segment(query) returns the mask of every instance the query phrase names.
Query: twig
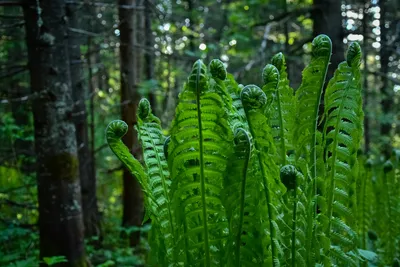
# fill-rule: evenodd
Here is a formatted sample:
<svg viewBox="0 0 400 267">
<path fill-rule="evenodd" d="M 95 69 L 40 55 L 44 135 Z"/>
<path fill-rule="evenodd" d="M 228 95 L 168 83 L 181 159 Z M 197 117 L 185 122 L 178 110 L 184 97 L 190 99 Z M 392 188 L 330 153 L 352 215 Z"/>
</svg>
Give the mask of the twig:
<svg viewBox="0 0 400 267">
<path fill-rule="evenodd" d="M 271 18 L 271 19 L 260 22 L 255 23 L 250 27 L 264 26 L 273 22 L 281 21 L 287 17 L 289 18 L 293 16 L 297 16 L 311 11 L 315 9 L 317 7 L 307 7 L 305 8 L 301 8 L 297 9 L 287 12 L 280 14 L 275 17 Z"/>
</svg>

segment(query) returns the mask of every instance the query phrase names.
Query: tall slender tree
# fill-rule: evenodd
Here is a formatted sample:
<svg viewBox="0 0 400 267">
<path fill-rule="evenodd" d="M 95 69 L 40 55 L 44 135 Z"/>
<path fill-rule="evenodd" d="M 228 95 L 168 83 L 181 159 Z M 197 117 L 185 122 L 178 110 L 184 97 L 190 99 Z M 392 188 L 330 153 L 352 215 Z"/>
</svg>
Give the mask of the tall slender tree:
<svg viewBox="0 0 400 267">
<path fill-rule="evenodd" d="M 68 4 L 67 9 L 68 19 L 70 27 L 69 38 L 69 48 L 70 66 L 72 93 L 74 104 L 74 119 L 76 130 L 76 134 L 79 162 L 79 173 L 81 184 L 82 200 L 83 214 L 85 230 L 85 237 L 97 236 L 100 234 L 100 227 L 96 193 L 96 174 L 92 166 L 94 163 L 90 151 L 87 116 L 86 100 L 88 96 L 84 83 L 83 70 L 80 47 L 83 42 L 82 35 L 77 31 L 82 25 L 82 14 L 80 11 L 80 5 L 74 4 Z"/>
<path fill-rule="evenodd" d="M 387 23 L 388 9 L 388 1 L 384 0 L 379 0 L 378 5 L 380 9 L 380 28 L 381 32 L 380 36 L 381 40 L 381 44 L 379 53 L 380 61 L 380 71 L 382 75 L 380 76 L 381 84 L 380 91 L 382 99 L 381 100 L 381 106 L 383 118 L 381 121 L 380 134 L 382 138 L 382 152 L 387 160 L 391 154 L 391 133 L 393 118 L 390 113 L 391 113 L 394 104 L 393 99 L 393 89 L 389 87 L 389 82 L 387 77 L 389 70 L 389 61 L 390 53 L 388 45 L 388 27 Z"/>
<path fill-rule="evenodd" d="M 38 200 L 39 206 L 40 257 L 65 256 L 69 262 L 57 264 L 57 266 L 64 266 L 83 267 L 87 266 L 84 248 L 84 232 L 81 203 L 81 191 L 79 177 L 79 165 L 74 124 L 72 118 L 73 106 L 69 67 L 68 44 L 68 23 L 66 19 L 66 5 L 64 0 L 29 0 L 24 7 L 24 14 L 26 25 L 26 38 L 28 49 L 30 80 L 32 91 L 43 97 L 34 99 L 32 106 L 33 110 L 35 133 L 35 143 L 37 163 Z"/>
<path fill-rule="evenodd" d="M 118 0 L 119 7 L 120 31 L 120 67 L 121 89 L 121 117 L 129 126 L 128 132 L 123 138 L 124 143 L 137 158 L 139 154 L 137 133 L 132 129 L 137 123 L 136 115 L 137 109 L 137 105 L 140 99 L 137 86 L 138 80 L 137 62 L 138 56 L 135 47 L 135 36 L 136 32 L 135 17 L 135 11 L 134 7 L 137 1 L 131 0 Z M 132 177 L 128 170 L 124 168 L 123 177 L 123 227 L 137 226 L 141 225 L 143 217 L 143 198 L 140 186 L 136 178 Z M 131 246 L 135 246 L 139 244 L 140 240 L 140 232 L 132 232 L 129 237 Z"/>
<path fill-rule="evenodd" d="M 154 3 L 150 0 L 145 0 L 144 24 L 145 44 L 146 50 L 144 56 L 144 71 L 146 80 L 150 80 L 154 79 L 154 49 L 154 38 L 152 30 L 152 6 Z M 156 98 L 154 92 L 150 91 L 149 96 L 149 100 L 154 111 L 158 111 L 157 107 Z"/>
</svg>

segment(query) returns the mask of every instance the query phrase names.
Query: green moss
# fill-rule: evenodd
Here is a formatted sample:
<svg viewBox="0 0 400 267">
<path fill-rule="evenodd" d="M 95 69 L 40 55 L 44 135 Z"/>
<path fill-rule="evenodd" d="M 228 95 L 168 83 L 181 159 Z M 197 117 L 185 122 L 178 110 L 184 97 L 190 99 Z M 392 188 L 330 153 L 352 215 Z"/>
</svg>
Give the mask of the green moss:
<svg viewBox="0 0 400 267">
<path fill-rule="evenodd" d="M 77 155 L 65 152 L 63 153 L 57 154 L 50 157 L 50 155 L 46 160 L 46 165 L 48 170 L 51 174 L 53 178 L 56 178 L 67 181 L 72 182 L 76 181 L 79 177 L 78 172 L 79 165 Z"/>
</svg>

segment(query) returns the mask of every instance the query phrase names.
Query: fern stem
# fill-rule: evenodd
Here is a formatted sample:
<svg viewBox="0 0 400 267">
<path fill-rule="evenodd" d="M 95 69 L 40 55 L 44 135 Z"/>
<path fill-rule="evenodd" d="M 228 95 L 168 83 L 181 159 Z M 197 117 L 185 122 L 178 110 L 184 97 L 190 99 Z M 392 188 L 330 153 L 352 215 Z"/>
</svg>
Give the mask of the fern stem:
<svg viewBox="0 0 400 267">
<path fill-rule="evenodd" d="M 297 188 L 295 188 L 293 194 L 294 201 L 293 206 L 292 225 L 292 234 L 291 238 L 292 240 L 291 245 L 292 267 L 295 267 L 296 265 L 296 223 L 297 217 L 296 219 L 297 207 Z"/>
<path fill-rule="evenodd" d="M 281 151 L 282 155 L 281 154 L 282 160 L 282 166 L 286 165 L 286 155 L 285 138 L 283 124 L 283 119 L 281 106 L 280 95 L 279 89 L 277 93 L 278 112 L 279 116 L 280 136 Z"/>
<path fill-rule="evenodd" d="M 326 64 L 323 64 L 322 74 L 324 74 L 320 76 L 320 83 L 319 81 L 320 88 L 318 88 L 316 103 L 314 108 L 313 117 L 314 121 L 312 129 L 311 146 L 311 151 L 310 155 L 312 186 L 312 190 L 310 194 L 309 200 L 317 196 L 317 185 L 316 181 L 317 177 L 317 170 L 316 141 L 316 137 L 318 122 L 318 113 L 327 72 L 332 50 L 331 42 L 328 36 L 323 35 L 319 35 L 313 40 L 320 40 L 326 38 L 329 42 L 329 52 L 327 56 Z M 315 223 L 317 212 L 317 204 L 315 200 L 312 215 L 309 219 L 309 223 L 308 227 L 307 238 L 311 239 L 309 240 L 311 247 L 307 248 L 308 262 L 308 266 L 313 266 L 312 248 L 315 244 L 316 240 L 316 231 L 314 221 Z"/>
<path fill-rule="evenodd" d="M 267 205 L 270 231 L 271 246 L 272 260 L 272 266 L 274 267 L 276 266 L 275 259 L 277 259 L 277 253 L 274 241 L 276 238 L 276 233 L 273 224 L 274 218 L 271 206 L 271 200 L 267 178 L 266 176 L 267 176 L 264 164 L 264 159 L 263 159 L 258 146 L 257 141 L 255 141 L 255 146 L 257 153 L 258 160 L 260 165 L 264 187 L 264 191 Z M 250 131 L 253 137 L 255 134 L 252 127 L 251 120 L 248 120 L 248 123 Z M 247 113 L 248 111 L 245 109 L 246 115 L 248 118 Z"/>
<path fill-rule="evenodd" d="M 272 266 L 274 267 L 276 266 L 275 261 L 276 258 L 277 260 L 277 253 L 274 241 L 276 236 L 276 233 L 273 224 L 274 218 L 271 206 L 271 201 L 268 183 L 266 176 L 266 172 L 261 155 L 259 153 L 258 157 L 260 166 L 261 166 L 262 175 L 264 186 L 264 190 L 268 209 L 268 213 L 270 230 L 271 247 L 272 257 Z"/>
<path fill-rule="evenodd" d="M 201 190 L 202 210 L 203 221 L 204 235 L 204 239 L 205 261 L 205 266 L 209 267 L 211 263 L 210 257 L 209 242 L 208 231 L 207 216 L 206 199 L 205 195 L 206 195 L 205 185 L 204 162 L 204 155 L 202 123 L 201 115 L 200 94 L 200 90 L 199 86 L 201 66 L 201 62 L 199 59 L 196 63 L 198 64 L 196 79 L 196 93 L 197 115 L 199 128 L 199 153 L 200 175 Z"/>
<path fill-rule="evenodd" d="M 250 157 L 250 148 L 247 156 L 245 160 L 242 176 L 242 180 L 240 196 L 240 211 L 239 224 L 238 231 L 236 239 L 236 258 L 237 256 L 236 266 L 241 267 L 240 258 L 241 240 L 243 224 L 244 217 L 245 197 L 246 185 L 247 173 L 248 165 Z M 246 138 L 250 145 L 250 141 L 248 136 L 246 133 Z M 245 130 L 241 129 L 240 130 L 244 132 L 244 131 Z"/>
<path fill-rule="evenodd" d="M 363 203 L 362 212 L 362 249 L 366 249 L 366 226 L 366 215 L 365 217 L 366 209 L 366 194 L 366 187 L 367 179 L 369 178 L 370 172 L 368 168 L 366 172 L 366 176 L 363 180 L 362 193 L 363 200 L 362 205 Z"/>
</svg>

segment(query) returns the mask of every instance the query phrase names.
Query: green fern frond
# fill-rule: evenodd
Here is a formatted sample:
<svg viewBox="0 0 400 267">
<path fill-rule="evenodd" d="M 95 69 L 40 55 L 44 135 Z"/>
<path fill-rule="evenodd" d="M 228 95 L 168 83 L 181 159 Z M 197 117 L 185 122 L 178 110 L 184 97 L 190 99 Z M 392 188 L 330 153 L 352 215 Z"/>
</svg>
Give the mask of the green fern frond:
<svg viewBox="0 0 400 267">
<path fill-rule="evenodd" d="M 353 68 L 346 62 L 342 62 L 339 67 L 334 76 L 328 85 L 325 96 L 325 113 L 326 120 L 324 128 L 324 138 L 326 150 L 325 159 L 329 184 L 326 189 L 328 193 L 327 198 L 328 205 L 327 216 L 331 219 L 333 209 L 335 192 L 340 192 L 339 190 L 347 191 L 349 185 L 347 179 L 352 176 L 352 169 L 355 164 L 362 134 L 362 129 L 363 115 L 361 111 L 362 99 L 360 84 L 359 62 L 350 62 L 358 67 Z M 342 193 L 342 199 L 348 197 L 347 193 Z M 358 55 L 352 59 L 360 59 Z M 326 234 L 329 236 L 329 226 Z M 357 46 L 355 42 L 351 47 Z"/>
<path fill-rule="evenodd" d="M 353 43 L 350 47 L 348 54 L 348 60 L 339 64 L 338 68 L 328 85 L 325 96 L 325 108 L 324 115 L 326 119 L 324 127 L 324 132 L 326 172 L 327 176 L 326 193 L 327 207 L 326 216 L 328 220 L 328 226 L 326 230 L 326 237 L 332 236 L 333 244 L 341 244 L 341 248 L 346 248 L 354 249 L 356 246 L 356 234 L 344 221 L 353 222 L 353 216 L 350 208 L 347 208 L 351 202 L 350 197 L 355 194 L 349 190 L 355 182 L 353 178 L 353 171 L 356 167 L 357 157 L 357 152 L 359 148 L 363 130 L 362 96 L 360 84 L 360 72 L 359 68 L 361 56 L 354 53 L 362 54 L 357 43 Z M 332 227 L 334 221 L 336 227 Z M 336 253 L 340 248 L 336 248 Z"/>
<path fill-rule="evenodd" d="M 228 171 L 224 181 L 224 189 L 222 194 L 222 198 L 227 214 L 229 225 L 230 238 L 227 244 L 226 266 L 251 266 L 255 264 L 262 264 L 263 260 L 263 252 L 261 230 L 261 225 L 254 223 L 260 219 L 258 204 L 260 195 L 253 176 L 247 174 L 250 158 L 251 147 L 250 138 L 247 132 L 240 128 L 235 131 L 234 146 L 234 152 L 228 164 Z"/>
<path fill-rule="evenodd" d="M 227 112 L 224 108 L 225 104 L 220 94 L 221 88 L 210 87 L 210 78 L 205 65 L 199 60 L 194 65 L 184 89 L 179 96 L 179 103 L 176 110 L 176 116 L 171 131 L 171 140 L 168 146 L 168 162 L 172 177 L 171 194 L 177 225 L 178 239 L 180 250 L 185 252 L 186 256 L 182 258 L 182 264 L 186 266 L 195 262 L 202 263 L 206 266 L 214 266 L 221 261 L 227 236 L 227 221 L 222 203 L 220 198 L 223 180 L 228 159 L 231 153 L 232 132 L 227 123 Z"/>
<path fill-rule="evenodd" d="M 143 191 L 147 196 L 151 196 L 151 192 L 149 188 L 148 181 L 148 177 L 143 167 L 137 159 L 135 159 L 123 142 L 122 143 L 121 138 L 127 133 L 128 129 L 128 125 L 123 121 L 119 120 L 115 120 L 110 122 L 106 129 L 106 136 L 107 142 L 112 151 L 130 172 L 134 176 L 135 176 L 141 186 Z"/>
<path fill-rule="evenodd" d="M 268 125 L 267 120 L 263 111 L 267 102 L 267 98 L 264 92 L 258 87 L 254 85 L 249 85 L 244 87 L 241 93 L 241 98 L 248 122 L 249 128 L 254 141 L 255 153 L 256 158 L 261 171 L 261 177 L 265 196 L 265 200 L 268 212 L 269 230 L 272 259 L 272 266 L 279 266 L 279 258 L 278 251 L 281 250 L 277 234 L 276 213 L 275 211 L 279 197 L 276 197 L 283 194 L 285 190 L 284 187 L 278 179 L 278 170 L 273 158 L 275 154 L 275 148 L 271 133 L 271 130 Z"/>
<path fill-rule="evenodd" d="M 284 123 L 283 115 L 283 111 L 281 105 L 281 101 L 280 94 L 278 87 L 280 76 L 279 71 L 274 65 L 268 64 L 263 70 L 263 75 L 262 73 L 264 83 L 263 90 L 267 97 L 268 101 L 266 109 L 269 119 L 269 124 L 272 130 L 272 134 L 276 145 L 278 159 L 277 163 L 281 165 L 285 165 L 286 161 L 286 151 Z"/>
<path fill-rule="evenodd" d="M 319 251 L 312 248 L 316 241 L 316 236 L 314 224 L 316 216 L 316 207 L 314 198 L 317 194 L 317 135 L 318 114 L 322 92 L 324 85 L 327 71 L 332 49 L 332 43 L 328 36 L 324 35 L 319 35 L 312 41 L 312 56 L 310 64 L 303 70 L 303 79 L 300 87 L 296 92 L 295 96 L 297 104 L 296 107 L 296 125 L 293 138 L 296 155 L 296 160 L 304 156 L 310 169 L 310 173 L 311 177 L 310 186 L 306 186 L 309 201 L 307 211 L 307 224 L 306 249 L 308 257 L 307 262 L 308 266 L 314 266 L 315 255 L 312 254 Z"/>
<path fill-rule="evenodd" d="M 164 144 L 166 139 L 163 135 L 159 119 L 152 114 L 150 104 L 147 99 L 143 99 L 139 102 L 138 111 L 138 123 L 136 127 L 143 151 L 144 161 L 149 180 L 148 183 L 153 197 L 158 205 L 154 207 L 151 218 L 153 222 L 152 232 L 157 232 L 153 234 L 152 241 L 157 243 L 158 249 L 151 250 L 150 253 L 158 254 L 154 257 L 161 263 L 166 262 L 170 256 L 172 247 L 175 245 L 173 240 L 175 232 L 174 227 L 173 212 L 169 195 L 171 181 L 167 162 L 164 153 Z"/>
<path fill-rule="evenodd" d="M 271 105 L 278 97 L 277 93 L 277 89 L 279 81 L 279 73 L 278 69 L 274 66 L 270 64 L 267 64 L 264 68 L 262 72 L 263 85 L 262 89 L 265 94 L 267 98 L 267 102 L 265 106 L 265 111 L 268 116 L 271 112 L 273 114 L 279 110 L 271 110 Z"/>
<path fill-rule="evenodd" d="M 277 139 L 275 134 L 274 137 L 277 142 L 282 142 L 282 138 L 284 140 L 284 152 L 280 152 L 286 155 L 288 150 L 293 150 L 293 145 L 292 134 L 295 127 L 294 122 L 294 116 L 296 109 L 296 103 L 293 89 L 289 85 L 289 81 L 287 77 L 285 56 L 281 53 L 277 53 L 272 59 L 271 62 L 278 70 L 280 74 L 279 77 L 278 91 L 277 96 L 273 104 L 273 109 L 278 110 L 278 112 L 273 113 L 270 122 L 271 127 L 274 129 L 278 129 L 280 134 Z M 283 162 L 280 164 L 285 165 L 286 163 L 286 156 Z M 280 147 L 283 147 L 281 143 Z"/>
</svg>

